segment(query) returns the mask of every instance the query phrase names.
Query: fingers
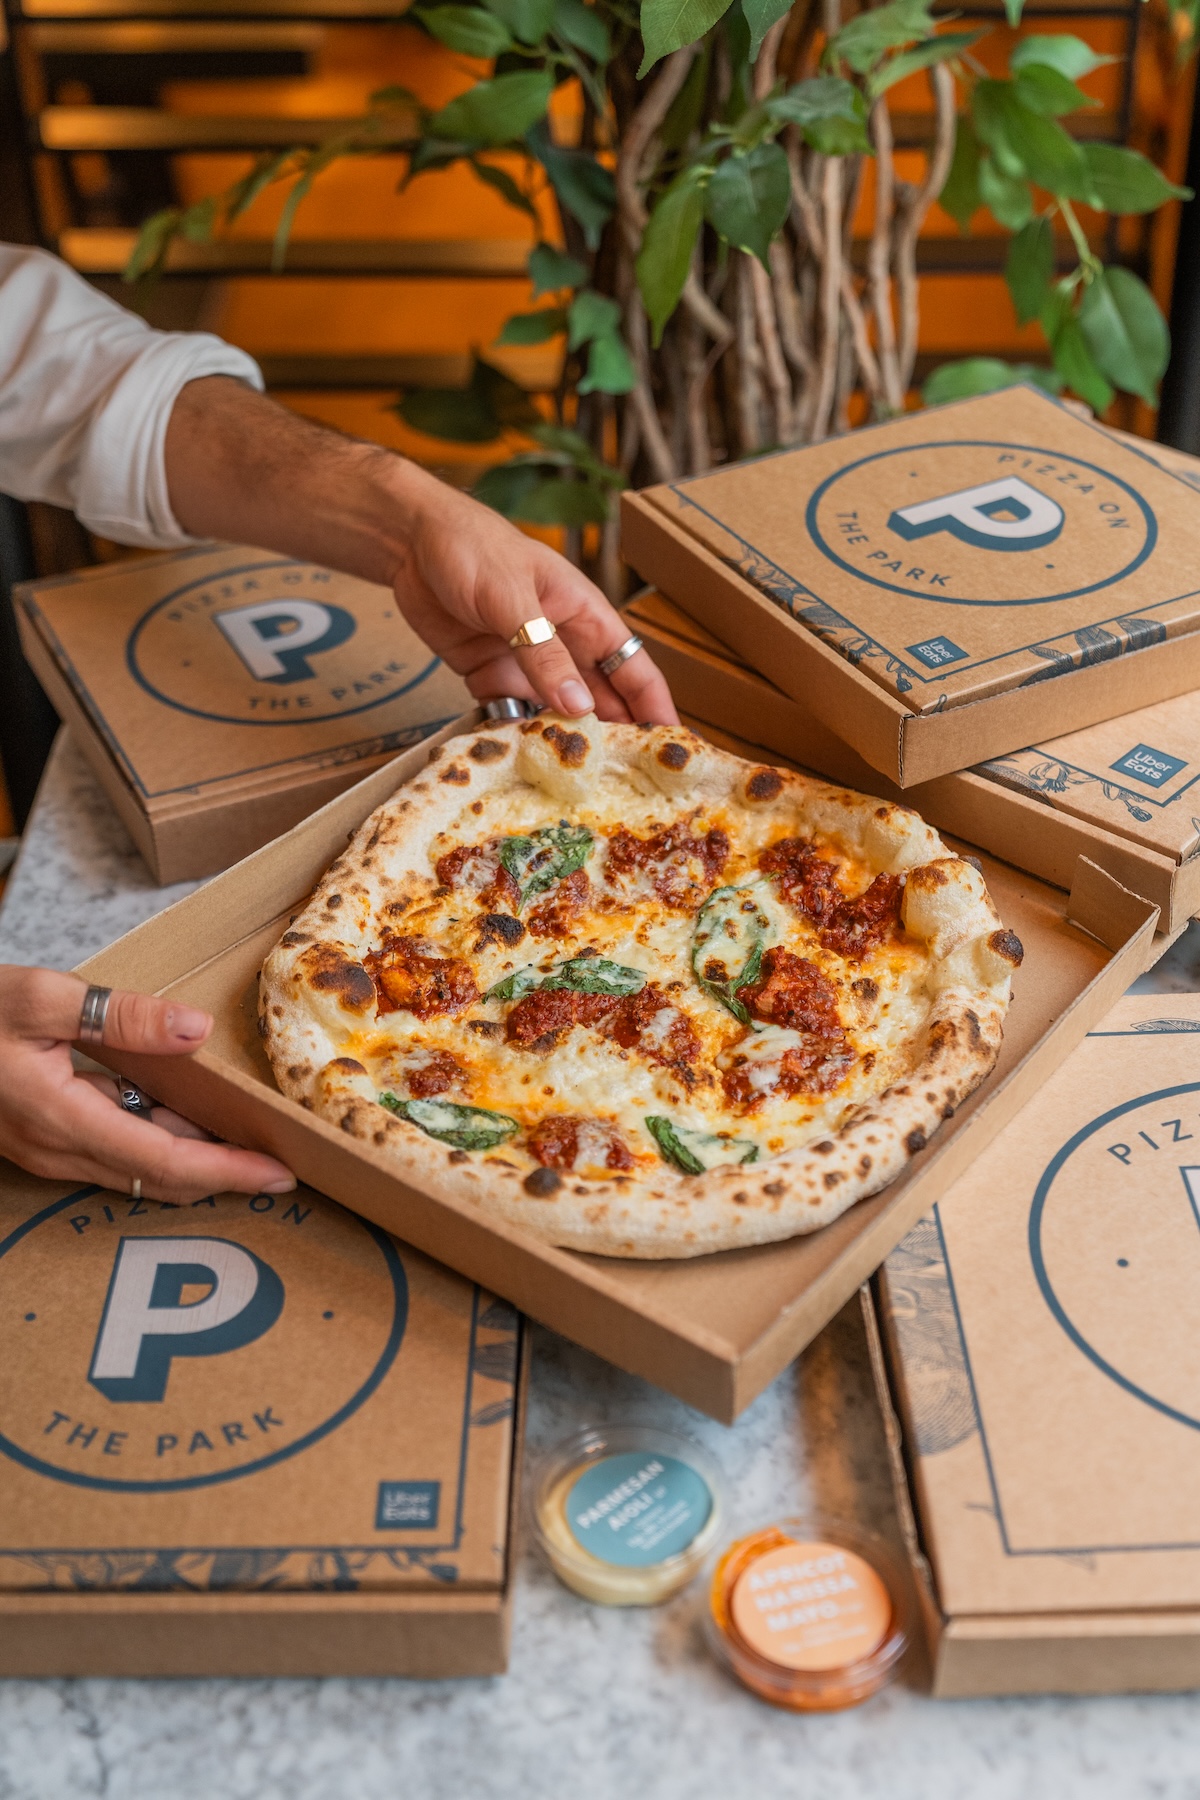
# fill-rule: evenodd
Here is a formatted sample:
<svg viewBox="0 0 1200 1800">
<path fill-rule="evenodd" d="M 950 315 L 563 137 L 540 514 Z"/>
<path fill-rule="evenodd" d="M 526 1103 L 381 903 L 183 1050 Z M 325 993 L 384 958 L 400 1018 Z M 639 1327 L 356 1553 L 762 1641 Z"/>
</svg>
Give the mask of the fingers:
<svg viewBox="0 0 1200 1800">
<path fill-rule="evenodd" d="M 48 1042 L 78 1041 L 86 984 L 77 977 L 42 968 L 7 968 L 0 972 L 0 1018 L 6 1035 Z M 211 1032 L 212 1020 L 206 1012 L 172 1001 L 115 989 L 108 1000 L 103 1039 L 105 1047 L 162 1054 L 187 1054 L 198 1048 Z"/>
<path fill-rule="evenodd" d="M 213 1021 L 207 1013 L 174 1001 L 123 990 L 113 990 L 105 1021 L 103 1042 L 106 1048 L 157 1054 L 190 1054 L 196 1050 L 211 1033 Z"/>
<path fill-rule="evenodd" d="M 642 724 L 678 724 L 679 718 L 666 681 L 646 651 L 641 649 L 617 668 L 609 678 L 626 705 L 634 722 Z"/>
<path fill-rule="evenodd" d="M 152 1101 L 149 1122 L 175 1136 L 188 1137 L 205 1141 L 216 1141 L 209 1132 L 147 1096 Z M 116 1080 L 110 1076 L 89 1072 L 77 1074 L 76 1079 L 87 1083 L 113 1105 L 120 1108 L 120 1093 Z"/>
</svg>

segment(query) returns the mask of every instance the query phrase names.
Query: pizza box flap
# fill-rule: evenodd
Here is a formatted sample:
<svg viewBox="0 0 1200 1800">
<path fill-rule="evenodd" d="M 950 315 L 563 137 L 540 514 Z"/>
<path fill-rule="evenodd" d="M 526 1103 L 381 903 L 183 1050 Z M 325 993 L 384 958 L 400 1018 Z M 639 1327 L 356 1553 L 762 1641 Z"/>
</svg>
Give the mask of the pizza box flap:
<svg viewBox="0 0 1200 1800">
<path fill-rule="evenodd" d="M 0 1594 L 284 1593 L 500 1590 L 506 1582 L 509 1494 L 515 1466 L 514 1409 L 520 1325 L 514 1309 L 307 1187 L 285 1196 L 218 1194 L 185 1209 L 36 1179 L 0 1166 L 0 1565 Z"/>
<path fill-rule="evenodd" d="M 938 1603 L 948 1619 L 1040 1614 L 1102 1615 L 1171 1609 L 1172 1619 L 1200 1608 L 1200 1543 L 1193 1499 L 1200 1472 L 1200 1345 L 1194 1325 L 1200 1300 L 1200 1094 L 1195 1047 L 1200 1038 L 1200 997 L 1181 995 L 1129 995 L 1101 1020 L 1028 1106 L 892 1253 L 880 1274 L 879 1288 L 923 1545 L 932 1565 Z"/>
<path fill-rule="evenodd" d="M 719 1418 L 732 1420 L 822 1327 L 947 1184 L 983 1147 L 1151 958 L 1157 910 L 1097 869 L 1079 883 L 1076 898 L 985 856 L 982 864 L 1001 916 L 1027 947 L 999 1068 L 886 1192 L 856 1206 L 825 1230 L 785 1243 L 681 1261 L 638 1263 L 554 1249 L 464 1201 L 435 1200 L 376 1165 L 365 1147 L 283 1098 L 274 1086 L 257 1031 L 257 974 L 264 956 L 358 823 L 427 761 L 428 745 L 377 772 L 288 834 L 82 965 L 86 979 L 179 994 L 215 1013 L 217 1030 L 201 1052 L 187 1060 L 123 1057 L 127 1073 L 210 1128 L 279 1156 L 314 1186 L 507 1298 L 548 1325 Z"/>
</svg>

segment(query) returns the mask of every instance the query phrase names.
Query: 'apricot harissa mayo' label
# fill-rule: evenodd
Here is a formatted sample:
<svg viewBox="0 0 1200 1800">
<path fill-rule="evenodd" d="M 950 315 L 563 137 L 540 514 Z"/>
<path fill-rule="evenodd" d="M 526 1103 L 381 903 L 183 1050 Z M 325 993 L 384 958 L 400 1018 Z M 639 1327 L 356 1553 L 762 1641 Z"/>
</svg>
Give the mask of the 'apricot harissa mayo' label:
<svg viewBox="0 0 1200 1800">
<path fill-rule="evenodd" d="M 848 1666 L 870 1655 L 884 1639 L 893 1611 L 887 1589 L 868 1563 L 852 1552 L 826 1542 L 780 1544 L 753 1562 L 738 1578 L 730 1606 L 737 1631 L 752 1650 L 773 1662 L 793 1669 L 820 1670 Z"/>
</svg>

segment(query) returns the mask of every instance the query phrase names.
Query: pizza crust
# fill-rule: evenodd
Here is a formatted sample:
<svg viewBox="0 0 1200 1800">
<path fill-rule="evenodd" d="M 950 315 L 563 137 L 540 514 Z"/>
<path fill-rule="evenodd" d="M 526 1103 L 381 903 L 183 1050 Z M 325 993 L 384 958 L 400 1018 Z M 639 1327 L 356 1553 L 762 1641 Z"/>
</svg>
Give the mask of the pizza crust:
<svg viewBox="0 0 1200 1800">
<path fill-rule="evenodd" d="M 263 965 L 259 1025 L 282 1093 L 362 1141 L 400 1177 L 440 1199 L 477 1204 L 490 1215 L 556 1245 L 622 1258 L 679 1258 L 778 1240 L 820 1228 L 895 1179 L 995 1064 L 1020 944 L 1000 923 L 978 869 L 950 852 L 916 813 L 788 771 L 748 764 L 678 727 L 651 729 L 541 717 L 524 725 L 484 726 L 433 751 L 428 768 L 368 819 Z M 928 1011 L 911 1039 L 902 1078 L 842 1115 L 837 1130 L 761 1161 L 686 1176 L 663 1162 L 652 1175 L 548 1178 L 518 1146 L 473 1153 L 452 1149 L 380 1106 L 375 1082 L 346 1046 L 373 1027 L 377 993 L 362 960 L 392 921 L 405 918 L 432 886 L 432 865 L 455 825 L 464 834 L 473 811 L 503 803 L 506 829 L 519 831 L 547 797 L 566 810 L 581 805 L 621 823 L 639 795 L 685 812 L 703 803 L 723 804 L 803 834 L 827 837 L 879 873 L 905 875 L 902 917 L 906 932 L 928 945 L 921 1000 Z"/>
</svg>

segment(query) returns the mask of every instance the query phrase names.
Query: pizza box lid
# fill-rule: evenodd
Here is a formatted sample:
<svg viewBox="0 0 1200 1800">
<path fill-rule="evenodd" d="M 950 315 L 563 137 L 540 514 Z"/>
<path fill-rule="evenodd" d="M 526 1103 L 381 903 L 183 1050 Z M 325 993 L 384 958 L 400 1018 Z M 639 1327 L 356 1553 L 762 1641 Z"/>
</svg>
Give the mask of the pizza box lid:
<svg viewBox="0 0 1200 1800">
<path fill-rule="evenodd" d="M 133 558 L 15 589 L 23 649 L 61 715 L 71 727 L 160 884 L 209 875 L 265 842 L 368 771 L 454 717 L 471 701 L 463 684 L 409 629 L 389 588 L 249 547 L 207 544 L 177 552 Z"/>
<path fill-rule="evenodd" d="M 685 1260 L 634 1262 L 556 1249 L 466 1201 L 436 1199 L 372 1162 L 370 1149 L 281 1096 L 275 1087 L 257 1030 L 257 974 L 264 956 L 352 832 L 380 803 L 426 764 L 431 745 L 407 752 L 281 838 L 88 961 L 81 970 L 87 980 L 178 994 L 214 1012 L 213 1038 L 191 1059 L 122 1056 L 123 1072 L 207 1126 L 238 1142 L 272 1151 L 313 1185 L 498 1293 L 563 1334 L 723 1420 L 731 1421 L 828 1321 L 973 1154 L 977 1154 L 1166 941 L 1153 939 L 1157 910 L 1080 857 L 1071 895 L 985 856 L 980 861 L 1002 917 L 1027 948 L 997 1070 L 887 1191 L 861 1203 L 820 1232 L 783 1243 Z M 479 722 L 476 711 L 433 741 Z M 730 745 L 757 761 L 752 745 Z"/>
<path fill-rule="evenodd" d="M 805 705 L 782 692 L 665 597 L 650 589 L 630 603 L 625 612 L 668 679 L 679 706 L 712 729 L 723 726 L 820 773 L 914 808 L 936 825 L 944 827 L 1053 882 L 1064 884 L 1080 850 L 1161 909 L 1160 929 L 1175 930 L 1200 908 L 1200 695 L 1182 695 L 1055 740 L 902 790 L 872 768 Z"/>
<path fill-rule="evenodd" d="M 499 1593 L 507 1584 L 509 1498 L 520 1460 L 514 1406 L 522 1328 L 514 1308 L 305 1186 L 286 1196 L 217 1194 L 186 1208 L 34 1179 L 3 1162 L 0 1175 L 0 1595 L 140 1594 Z"/>
<path fill-rule="evenodd" d="M 873 766 L 904 787 L 1200 686 L 1200 513 L 1192 486 L 1139 450 L 1032 387 L 1017 387 L 900 418 L 813 446 L 766 456 L 623 498 L 624 553 L 638 571 L 788 693 L 808 704 Z"/>
<path fill-rule="evenodd" d="M 932 1592 L 946 1636 L 976 1645 L 975 1691 L 1017 1691 L 1014 1665 L 1026 1641 L 1058 1637 L 1065 1647 L 1057 1663 L 1026 1659 L 1025 1686 L 1089 1686 L 1195 1686 L 1200 1662 L 1200 1544 L 1193 1498 L 1200 1475 L 1200 1346 L 1194 1324 L 1200 1305 L 1200 1081 L 1197 1076 L 1200 995 L 1128 995 L 1100 1021 L 1027 1106 L 890 1255 L 878 1277 L 877 1295 L 915 1506 L 919 1549 L 932 1569 Z M 966 1658 L 954 1679 L 968 1692 Z M 989 1644 L 994 1686 L 985 1686 Z M 1125 1640 L 1115 1656 L 1105 1639 Z"/>
</svg>

